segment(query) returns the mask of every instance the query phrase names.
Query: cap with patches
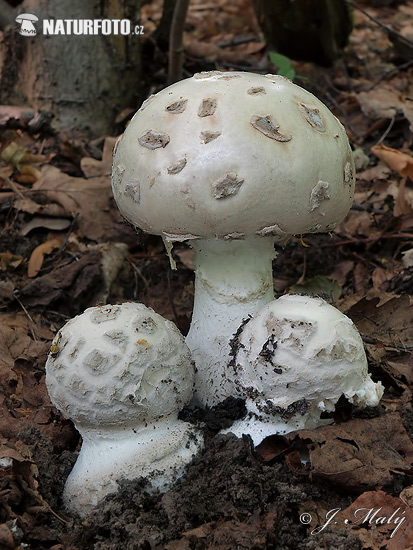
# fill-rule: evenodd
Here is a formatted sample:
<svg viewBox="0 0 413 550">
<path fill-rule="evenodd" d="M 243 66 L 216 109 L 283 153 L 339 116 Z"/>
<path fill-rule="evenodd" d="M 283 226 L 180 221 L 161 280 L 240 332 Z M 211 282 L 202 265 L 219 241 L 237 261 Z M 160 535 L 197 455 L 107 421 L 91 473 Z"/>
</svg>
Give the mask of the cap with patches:
<svg viewBox="0 0 413 550">
<path fill-rule="evenodd" d="M 202 445 L 202 436 L 193 426 L 178 419 L 178 413 L 192 396 L 194 372 L 189 350 L 175 325 L 142 304 L 125 303 L 90 308 L 70 321 L 60 330 L 53 343 L 46 365 L 46 383 L 51 400 L 66 418 L 72 419 L 83 438 L 82 447 L 75 465 L 66 482 L 63 497 L 66 506 L 84 517 L 107 494 L 117 490 L 117 479 L 147 478 L 150 491 L 157 490 L 164 491 L 182 474 L 187 463 Z"/>
<path fill-rule="evenodd" d="M 344 128 L 327 107 L 312 94 L 280 76 L 235 72 L 209 72 L 178 82 L 146 100 L 131 121 L 116 148 L 114 156 L 113 190 L 120 212 L 133 224 L 150 233 L 161 235 L 170 240 L 187 240 L 193 238 L 240 238 L 270 235 L 288 235 L 331 230 L 344 218 L 353 201 L 354 183 L 354 164 Z"/>
<path fill-rule="evenodd" d="M 343 394 L 350 402 L 363 406 L 376 406 L 383 393 L 383 384 L 373 382 L 367 370 L 367 360 L 361 337 L 352 321 L 337 309 L 318 297 L 295 295 L 285 295 L 262 307 L 251 320 L 242 326 L 232 343 L 234 354 L 232 366 L 236 385 L 245 399 L 248 413 L 245 419 L 238 421 L 229 430 L 240 437 L 244 433 L 249 434 L 256 445 L 269 435 L 305 428 L 311 428 L 333 421 L 319 418 L 322 413 L 334 411 L 334 406 Z"/>
</svg>

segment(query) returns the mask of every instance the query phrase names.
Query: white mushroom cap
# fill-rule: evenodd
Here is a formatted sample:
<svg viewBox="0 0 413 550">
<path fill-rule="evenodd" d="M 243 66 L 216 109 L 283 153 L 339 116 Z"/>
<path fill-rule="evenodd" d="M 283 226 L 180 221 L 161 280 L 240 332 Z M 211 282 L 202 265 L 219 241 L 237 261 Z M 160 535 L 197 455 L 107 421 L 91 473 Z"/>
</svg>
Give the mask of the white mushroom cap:
<svg viewBox="0 0 413 550">
<path fill-rule="evenodd" d="M 322 423 L 320 416 L 323 411 L 332 411 L 336 403 L 343 394 L 351 402 L 368 406 L 377 405 L 383 393 L 383 385 L 372 381 L 367 369 L 367 362 L 362 340 L 352 321 L 338 310 L 320 298 L 300 295 L 285 295 L 264 306 L 244 327 L 238 338 L 233 344 L 236 348 L 234 364 L 236 383 L 241 395 L 246 396 L 246 405 L 249 412 L 247 419 L 236 422 L 230 430 L 238 435 L 249 433 L 256 444 L 269 435 L 276 433 L 282 433 L 306 427 L 312 428 Z"/>
<path fill-rule="evenodd" d="M 133 118 L 115 149 L 112 184 L 115 198 L 121 213 L 133 224 L 150 233 L 161 235 L 172 241 L 196 238 L 239 238 L 270 235 L 280 236 L 330 230 L 343 220 L 352 203 L 354 188 L 354 165 L 345 129 L 327 107 L 312 94 L 280 76 L 236 72 L 199 74 L 168 87 L 146 101 Z"/>
<path fill-rule="evenodd" d="M 59 332 L 54 341 L 60 351 L 49 356 L 46 365 L 46 381 L 51 400 L 66 418 L 72 419 L 77 426 L 130 425 L 151 421 L 179 411 L 192 397 L 194 373 L 189 350 L 175 325 L 142 304 L 134 303 L 125 304 L 90 308 L 67 323 Z"/>
</svg>

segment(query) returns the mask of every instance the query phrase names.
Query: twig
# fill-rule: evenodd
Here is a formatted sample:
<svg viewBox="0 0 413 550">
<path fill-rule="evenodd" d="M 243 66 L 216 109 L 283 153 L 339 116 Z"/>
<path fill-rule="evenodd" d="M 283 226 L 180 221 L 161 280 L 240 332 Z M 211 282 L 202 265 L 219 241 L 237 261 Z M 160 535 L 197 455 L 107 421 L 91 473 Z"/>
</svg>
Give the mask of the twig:
<svg viewBox="0 0 413 550">
<path fill-rule="evenodd" d="M 386 78 L 396 72 L 398 72 L 408 68 L 412 65 L 413 65 L 413 60 L 409 60 L 401 65 L 395 67 L 387 71 L 380 76 L 372 85 L 362 91 L 368 92 L 372 90 L 380 83 Z"/>
<path fill-rule="evenodd" d="M 143 281 L 144 285 L 144 290 L 146 290 L 149 286 L 149 282 L 144 276 L 141 271 L 134 262 L 130 259 L 128 261 L 131 266 L 133 270 L 140 278 Z"/>
<path fill-rule="evenodd" d="M 351 208 L 351 210 L 358 211 L 363 211 L 370 212 L 376 214 L 383 215 L 388 213 L 384 210 L 380 209 L 373 208 L 375 207 L 369 205 L 353 204 Z"/>
<path fill-rule="evenodd" d="M 59 255 L 64 249 L 72 232 L 77 221 L 77 219 L 79 215 L 79 213 L 77 213 L 74 217 L 63 241 L 58 251 L 57 250 L 57 255 Z"/>
<path fill-rule="evenodd" d="M 14 296 L 14 297 L 19 304 L 23 310 L 25 314 L 29 320 L 34 326 L 36 324 L 25 307 L 24 305 L 18 297 L 16 291 L 13 292 Z M 35 333 L 31 325 L 29 325 L 29 329 L 32 335 L 34 341 L 37 341 L 37 338 Z"/>
<path fill-rule="evenodd" d="M 393 29 L 389 27 L 377 19 L 362 8 L 353 0 L 346 0 L 347 3 L 351 5 L 362 13 L 372 21 L 386 31 L 389 36 L 392 37 L 399 42 L 404 43 L 408 48 L 413 48 L 413 42 L 409 40 L 399 33 Z"/>
<path fill-rule="evenodd" d="M 11 179 L 7 178 L 6 180 L 8 184 L 9 184 L 12 190 L 20 199 L 24 199 L 24 195 L 23 194 L 18 188 L 16 185 Z"/>
<path fill-rule="evenodd" d="M 318 245 L 318 248 L 322 248 L 339 246 L 349 244 L 366 244 L 371 243 L 378 242 L 382 239 L 413 239 L 413 234 L 409 233 L 397 233 L 399 234 L 384 235 L 374 238 L 349 239 L 337 242 Z"/>
<path fill-rule="evenodd" d="M 239 36 L 241 37 L 236 37 L 231 40 L 227 41 L 220 42 L 217 44 L 220 48 L 224 48 L 229 47 L 240 45 L 247 43 L 254 42 L 260 42 L 260 40 L 258 36 Z"/>
<path fill-rule="evenodd" d="M 380 145 L 385 139 L 391 130 L 393 126 L 396 119 L 396 117 L 394 114 L 387 128 L 384 133 L 381 137 L 376 144 L 376 146 Z"/>
<path fill-rule="evenodd" d="M 170 84 L 178 81 L 182 79 L 183 62 L 184 54 L 183 36 L 186 17 L 189 5 L 189 0 L 177 0 L 175 8 L 170 32 L 169 51 L 168 80 Z"/>
</svg>

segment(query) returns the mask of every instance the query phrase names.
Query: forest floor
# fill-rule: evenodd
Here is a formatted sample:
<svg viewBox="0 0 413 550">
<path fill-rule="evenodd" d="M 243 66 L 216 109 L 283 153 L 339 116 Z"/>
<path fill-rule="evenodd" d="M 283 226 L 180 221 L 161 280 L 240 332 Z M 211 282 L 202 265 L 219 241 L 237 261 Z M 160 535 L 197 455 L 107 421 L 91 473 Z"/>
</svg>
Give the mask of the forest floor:
<svg viewBox="0 0 413 550">
<path fill-rule="evenodd" d="M 278 255 L 274 263 L 274 284 L 278 296 L 289 291 L 320 294 L 353 319 L 363 338 L 373 379 L 382 382 L 386 390 L 379 407 L 361 410 L 341 399 L 335 411 L 335 425 L 271 438 L 255 450 L 247 439 L 216 435 L 221 426 L 229 426 L 240 410 L 237 402 L 229 401 L 214 411 L 197 411 L 191 418 L 201 423 L 208 443 L 176 486 L 163 495 L 149 496 L 142 480 L 121 483 L 119 492 L 106 498 L 99 508 L 82 521 L 62 508 L 61 491 L 81 445 L 78 432 L 51 405 L 45 386 L 45 363 L 52 338 L 65 322 L 91 305 L 138 300 L 175 322 L 184 334 L 188 329 L 192 310 L 194 277 L 191 251 L 182 243 L 173 249 L 178 271 L 171 272 L 161 239 L 137 233 L 122 221 L 110 191 L 111 151 L 116 137 L 104 137 L 91 141 L 57 135 L 44 126 L 28 125 L 18 112 L 1 108 L 0 215 L 0 549 L 67 550 L 139 550 L 380 549 L 399 550 L 413 548 L 413 411 L 411 402 L 413 382 L 413 153 L 413 65 L 405 56 L 401 36 L 413 40 L 413 6 L 407 2 L 367 2 L 361 5 L 380 22 L 395 29 L 393 35 L 356 9 L 354 32 L 341 60 L 328 70 L 311 63 L 293 63 L 297 82 L 323 100 L 347 128 L 358 170 L 355 203 L 345 221 L 333 233 L 292 238 L 285 247 L 277 246 Z M 248 0 L 193 2 L 188 16 L 185 69 L 188 76 L 201 70 L 241 68 L 268 73 L 278 71 L 271 63 Z M 166 55 L 149 39 L 159 17 L 161 1 L 145 4 L 142 13 L 146 36 L 143 47 L 148 95 L 166 86 Z M 123 121 L 130 113 L 119 115 L 119 133 Z M 299 456 L 309 457 L 305 466 Z"/>
</svg>

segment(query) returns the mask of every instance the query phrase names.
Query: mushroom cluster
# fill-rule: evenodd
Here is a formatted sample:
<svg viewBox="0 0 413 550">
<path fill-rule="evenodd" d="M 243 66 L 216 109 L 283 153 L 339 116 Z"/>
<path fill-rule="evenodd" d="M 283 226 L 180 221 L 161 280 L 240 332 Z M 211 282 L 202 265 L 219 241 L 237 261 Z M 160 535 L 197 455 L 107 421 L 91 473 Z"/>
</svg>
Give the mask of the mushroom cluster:
<svg viewBox="0 0 413 550">
<path fill-rule="evenodd" d="M 183 473 L 184 467 L 202 445 L 202 435 L 188 423 L 178 420 L 178 413 L 192 396 L 194 372 L 189 350 L 176 326 L 140 303 L 126 303 L 90 308 L 70 321 L 61 329 L 56 337 L 46 364 L 46 382 L 51 400 L 64 416 L 71 419 L 82 436 L 83 444 L 77 461 L 66 483 L 63 498 L 68 508 L 84 516 L 107 494 L 117 489 L 117 479 L 147 478 L 152 488 L 163 491 Z"/>
<path fill-rule="evenodd" d="M 284 239 L 294 235 L 332 230 L 343 220 L 352 203 L 354 190 L 354 164 L 345 129 L 329 109 L 312 94 L 280 76 L 233 72 L 206 72 L 174 84 L 146 100 L 132 120 L 115 148 L 112 183 L 115 199 L 123 216 L 134 225 L 150 233 L 163 236 L 164 242 L 189 241 L 195 252 L 196 277 L 193 317 L 187 340 L 197 367 L 194 402 L 203 406 L 216 404 L 236 391 L 227 368 L 230 350 L 229 341 L 243 318 L 253 314 L 273 299 L 272 266 L 275 238 Z"/>
<path fill-rule="evenodd" d="M 52 401 L 65 417 L 71 418 L 82 435 L 83 447 L 65 486 L 64 499 L 68 507 L 84 516 L 109 492 L 116 490 L 118 478 L 146 477 L 153 490 L 164 490 L 183 473 L 184 467 L 203 444 L 199 430 L 178 419 L 178 412 L 192 399 L 193 404 L 210 407 L 230 396 L 245 397 L 248 414 L 229 429 L 237 435 L 250 434 L 256 444 L 269 435 L 322 424 L 321 413 L 332 411 L 340 396 L 364 405 L 376 405 L 384 392 L 380 383 L 375 384 L 369 376 L 362 340 L 350 319 L 319 298 L 287 296 L 274 300 L 272 269 L 275 240 L 285 240 L 291 236 L 332 230 L 343 220 L 352 203 L 354 191 L 354 163 L 344 127 L 316 97 L 281 76 L 231 72 L 207 72 L 172 85 L 145 101 L 115 146 L 112 177 L 113 194 L 123 216 L 135 226 L 163 238 L 172 263 L 171 249 L 174 242 L 187 240 L 195 252 L 195 292 L 193 316 L 186 342 L 173 324 L 139 303 L 90 308 L 64 326 L 55 338 L 46 367 L 46 380 Z"/>
</svg>

